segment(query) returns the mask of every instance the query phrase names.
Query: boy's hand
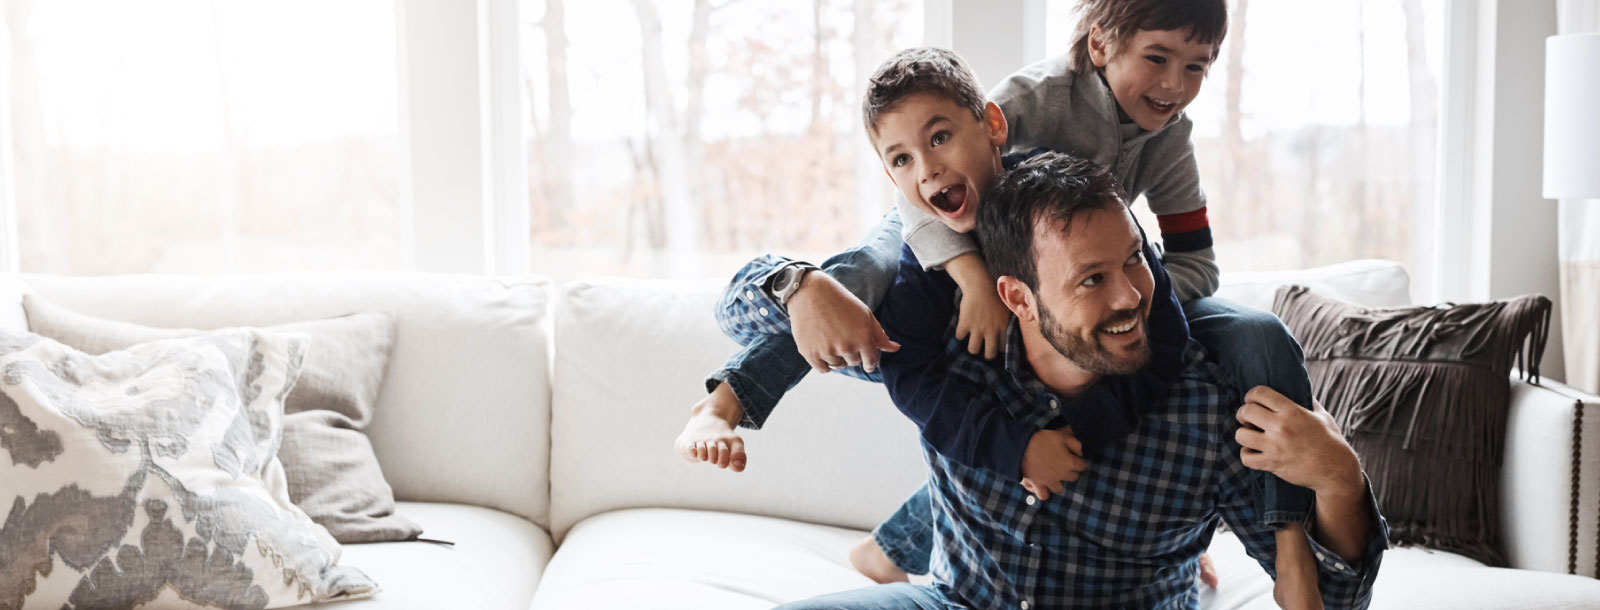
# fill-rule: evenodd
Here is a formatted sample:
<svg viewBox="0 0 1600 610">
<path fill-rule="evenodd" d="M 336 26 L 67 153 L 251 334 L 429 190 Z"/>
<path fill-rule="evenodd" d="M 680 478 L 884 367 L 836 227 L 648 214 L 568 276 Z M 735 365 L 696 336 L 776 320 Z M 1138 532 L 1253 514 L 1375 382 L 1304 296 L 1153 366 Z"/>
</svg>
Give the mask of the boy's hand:
<svg viewBox="0 0 1600 610">
<path fill-rule="evenodd" d="M 1030 439 L 1021 463 L 1022 481 L 1023 486 L 1042 501 L 1049 499 L 1051 493 L 1062 493 L 1064 488 L 1063 482 L 1076 481 L 1079 475 L 1086 467 L 1087 463 L 1082 456 L 1082 444 L 1074 437 L 1070 426 L 1059 429 L 1046 429 L 1035 432 Z"/>
<path fill-rule="evenodd" d="M 737 423 L 743 416 L 743 411 L 729 385 L 723 382 L 709 395 L 694 406 L 689 420 L 674 444 L 675 453 L 683 460 L 690 463 L 705 462 L 721 468 L 742 472 L 747 464 L 743 441 L 735 431 Z"/>
<path fill-rule="evenodd" d="M 969 353 L 976 355 L 982 352 L 984 359 L 993 359 L 1001 352 L 1012 312 L 1003 304 L 993 286 L 989 286 L 987 290 L 979 290 L 971 292 L 963 291 L 956 335 L 957 339 L 967 339 Z"/>
<path fill-rule="evenodd" d="M 995 284 L 982 259 L 977 253 L 967 253 L 956 257 L 945 263 L 945 268 L 962 291 L 956 338 L 967 340 L 969 353 L 976 355 L 981 353 L 986 359 L 994 359 L 1003 348 L 1004 338 L 1012 314 L 1000 299 Z"/>
<path fill-rule="evenodd" d="M 825 272 L 814 271 L 805 275 L 801 287 L 790 299 L 787 305 L 798 351 L 815 370 L 821 373 L 859 365 L 868 373 L 877 369 L 880 351 L 896 352 L 901 345 L 889 339 L 868 307 Z"/>
</svg>

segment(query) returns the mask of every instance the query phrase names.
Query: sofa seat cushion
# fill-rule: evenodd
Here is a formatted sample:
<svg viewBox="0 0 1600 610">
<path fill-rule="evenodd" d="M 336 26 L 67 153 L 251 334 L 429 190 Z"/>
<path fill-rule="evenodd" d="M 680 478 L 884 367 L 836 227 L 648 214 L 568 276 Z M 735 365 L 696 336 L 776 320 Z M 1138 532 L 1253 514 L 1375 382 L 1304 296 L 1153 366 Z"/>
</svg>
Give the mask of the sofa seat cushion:
<svg viewBox="0 0 1600 610">
<path fill-rule="evenodd" d="M 778 604 L 874 584 L 848 565 L 847 552 L 866 532 L 774 518 L 719 512 L 672 509 L 630 509 L 602 513 L 579 522 L 569 531 L 538 589 L 533 606 L 534 610 L 632 609 L 767 610 Z M 373 567 L 375 578 L 387 577 Z"/>
<path fill-rule="evenodd" d="M 427 538 L 455 542 L 454 547 L 425 542 L 391 542 L 344 545 L 343 564 L 358 565 L 380 585 L 382 589 L 372 598 L 337 605 L 342 610 L 470 608 L 488 610 L 526 610 L 555 547 L 548 533 L 525 519 L 499 510 L 457 504 L 398 502 L 398 510 L 424 526 Z"/>
<path fill-rule="evenodd" d="M 1594 608 L 1600 597 L 1600 580 L 1555 573 L 1490 567 L 1461 555 L 1418 548 L 1391 548 L 1385 552 L 1369 610 L 1574 610 Z M 1218 532 L 1209 548 L 1221 583 L 1217 590 L 1209 590 L 1202 586 L 1201 607 L 1206 610 L 1271 610 L 1276 608 L 1271 596 L 1272 580 L 1248 554 L 1232 532 Z"/>
</svg>

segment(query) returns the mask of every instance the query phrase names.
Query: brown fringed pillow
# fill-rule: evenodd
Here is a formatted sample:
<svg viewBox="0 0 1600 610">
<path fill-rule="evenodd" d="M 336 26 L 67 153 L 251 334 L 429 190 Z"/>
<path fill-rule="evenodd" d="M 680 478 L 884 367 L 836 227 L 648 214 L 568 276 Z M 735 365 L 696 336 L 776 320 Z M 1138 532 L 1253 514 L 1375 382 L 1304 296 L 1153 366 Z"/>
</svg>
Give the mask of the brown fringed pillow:
<svg viewBox="0 0 1600 610">
<path fill-rule="evenodd" d="M 1333 416 L 1361 458 L 1396 545 L 1416 545 L 1458 553 L 1495 567 L 1507 565 L 1501 543 L 1499 489 L 1513 364 L 1535 379 L 1547 338 L 1552 303 L 1543 296 L 1531 295 L 1485 303 L 1401 308 L 1365 308 L 1315 294 L 1304 286 L 1286 286 L 1278 290 L 1273 309 L 1303 346 L 1314 394 Z"/>
</svg>

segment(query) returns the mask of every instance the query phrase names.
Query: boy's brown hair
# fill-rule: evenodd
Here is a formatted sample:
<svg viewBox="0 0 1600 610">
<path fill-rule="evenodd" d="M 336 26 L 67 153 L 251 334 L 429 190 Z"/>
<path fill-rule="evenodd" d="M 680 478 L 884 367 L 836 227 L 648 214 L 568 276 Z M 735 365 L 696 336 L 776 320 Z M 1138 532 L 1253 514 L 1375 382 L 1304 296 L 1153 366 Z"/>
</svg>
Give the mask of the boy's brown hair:
<svg viewBox="0 0 1600 610">
<path fill-rule="evenodd" d="M 869 79 L 862 105 L 863 121 L 869 136 L 876 137 L 876 123 L 882 115 L 891 111 L 904 98 L 917 93 L 931 93 L 944 97 L 959 106 L 969 110 L 980 120 L 984 118 L 987 98 L 973 70 L 958 54 L 947 49 L 925 46 L 911 48 L 901 51 L 879 65 Z"/>
<path fill-rule="evenodd" d="M 1079 73 L 1087 73 L 1095 68 L 1089 54 L 1089 36 L 1091 27 L 1099 25 L 1111 55 L 1118 54 L 1121 46 L 1139 30 L 1176 30 L 1189 28 L 1190 40 L 1213 45 L 1212 60 L 1216 58 L 1227 32 L 1228 20 L 1226 0 L 1080 0 L 1078 7 L 1080 18 L 1074 32 L 1074 41 L 1070 50 L 1072 70 Z"/>
</svg>

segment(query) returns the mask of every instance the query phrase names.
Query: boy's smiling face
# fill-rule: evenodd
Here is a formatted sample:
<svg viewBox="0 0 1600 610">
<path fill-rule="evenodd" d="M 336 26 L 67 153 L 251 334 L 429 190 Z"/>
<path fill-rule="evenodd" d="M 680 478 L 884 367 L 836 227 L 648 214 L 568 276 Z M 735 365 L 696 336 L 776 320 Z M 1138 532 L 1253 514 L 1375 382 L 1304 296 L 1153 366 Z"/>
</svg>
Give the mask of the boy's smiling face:
<svg viewBox="0 0 1600 610">
<path fill-rule="evenodd" d="M 1121 109 L 1144 130 L 1158 130 L 1179 113 L 1197 96 L 1214 56 L 1216 44 L 1190 40 L 1190 30 L 1139 30 L 1119 45 L 1111 45 L 1097 25 L 1089 34 L 1089 55 L 1094 65 L 1103 69 L 1106 81 Z"/>
<path fill-rule="evenodd" d="M 908 95 L 879 117 L 872 134 L 872 141 L 892 181 L 911 204 L 933 215 L 956 232 L 965 233 L 973 229 L 980 199 L 996 182 L 1003 170 L 1000 150 L 1006 143 L 1007 126 L 999 107 L 992 103 L 986 104 L 984 120 L 975 117 L 972 111 L 937 93 L 921 92 Z"/>
</svg>

